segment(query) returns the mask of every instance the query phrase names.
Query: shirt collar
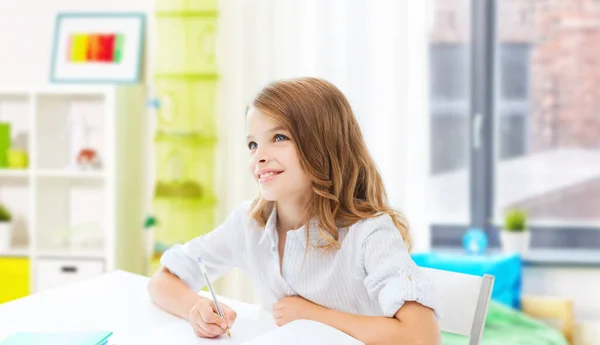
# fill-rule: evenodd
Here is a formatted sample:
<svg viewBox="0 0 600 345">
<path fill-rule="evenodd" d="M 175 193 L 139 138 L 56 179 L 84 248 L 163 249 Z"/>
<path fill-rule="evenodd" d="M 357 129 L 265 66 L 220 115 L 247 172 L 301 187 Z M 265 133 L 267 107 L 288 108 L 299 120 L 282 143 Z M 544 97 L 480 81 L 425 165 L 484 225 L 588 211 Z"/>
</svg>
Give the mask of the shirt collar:
<svg viewBox="0 0 600 345">
<path fill-rule="evenodd" d="M 271 244 L 271 246 L 276 248 L 278 244 L 277 219 L 277 210 L 274 206 L 268 218 L 262 235 L 259 241 L 259 245 L 268 238 Z M 309 240 L 315 246 L 321 238 L 318 228 L 318 221 L 314 218 L 309 221 Z M 286 236 L 296 239 L 306 245 L 306 226 L 303 226 L 297 229 L 288 231 Z"/>
<path fill-rule="evenodd" d="M 272 246 L 276 246 L 278 237 L 277 234 L 277 214 L 276 207 L 273 207 L 272 211 L 268 218 L 262 235 L 259 241 L 259 244 L 263 243 L 263 242 L 267 237 L 270 241 Z"/>
</svg>

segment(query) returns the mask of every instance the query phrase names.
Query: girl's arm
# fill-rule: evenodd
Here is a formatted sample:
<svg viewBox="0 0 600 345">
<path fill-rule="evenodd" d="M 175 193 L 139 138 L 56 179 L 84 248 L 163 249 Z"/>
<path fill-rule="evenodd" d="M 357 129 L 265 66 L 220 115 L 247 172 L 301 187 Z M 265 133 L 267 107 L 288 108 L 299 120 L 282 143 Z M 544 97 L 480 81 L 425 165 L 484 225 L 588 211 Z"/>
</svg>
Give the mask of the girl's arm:
<svg viewBox="0 0 600 345">
<path fill-rule="evenodd" d="M 160 307 L 168 312 L 173 314 L 181 318 L 187 319 L 190 310 L 202 297 L 197 294 L 185 283 L 167 269 L 163 267 L 156 272 L 150 280 L 148 286 L 149 293 L 153 301 Z"/>
<path fill-rule="evenodd" d="M 400 310 L 396 313 L 395 318 L 356 315 L 352 314 L 324 308 L 319 312 L 314 315 L 314 320 L 329 325 L 346 333 L 366 344 L 371 345 L 400 344 L 423 345 L 437 345 L 441 344 L 440 332 L 432 310 L 423 306 L 416 302 L 406 302 Z"/>
<path fill-rule="evenodd" d="M 282 298 L 274 307 L 273 313 L 277 323 L 280 326 L 298 319 L 308 319 L 329 325 L 351 336 L 368 345 L 404 344 L 417 345 L 439 345 L 441 341 L 441 334 L 433 310 L 416 302 L 408 301 L 396 312 L 395 317 L 362 316 L 334 310 L 315 304 L 299 296 Z"/>
</svg>

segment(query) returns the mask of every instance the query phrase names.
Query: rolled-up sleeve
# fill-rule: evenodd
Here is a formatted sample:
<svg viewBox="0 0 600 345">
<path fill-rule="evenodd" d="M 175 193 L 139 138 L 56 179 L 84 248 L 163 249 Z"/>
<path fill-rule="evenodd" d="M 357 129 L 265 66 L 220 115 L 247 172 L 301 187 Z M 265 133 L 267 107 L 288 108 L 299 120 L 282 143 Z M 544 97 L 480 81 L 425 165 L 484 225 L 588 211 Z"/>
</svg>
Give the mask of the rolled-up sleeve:
<svg viewBox="0 0 600 345">
<path fill-rule="evenodd" d="M 196 258 L 201 257 L 207 269 L 210 279 L 214 281 L 224 274 L 230 269 L 239 264 L 239 255 L 245 229 L 243 221 L 248 209 L 248 204 L 242 204 L 232 212 L 222 224 L 210 233 L 193 239 L 183 244 L 178 244 L 171 247 L 163 254 L 160 261 L 161 265 L 177 276 L 193 290 L 198 291 L 204 287 L 205 283 Z"/>
<path fill-rule="evenodd" d="M 430 280 L 414 262 L 410 256 L 406 246 L 399 231 L 394 226 L 385 226 L 376 229 L 366 237 L 362 245 L 364 269 L 366 273 L 364 283 L 370 297 L 379 302 L 385 316 L 393 317 L 406 301 L 415 301 L 435 311 L 435 292 Z"/>
</svg>

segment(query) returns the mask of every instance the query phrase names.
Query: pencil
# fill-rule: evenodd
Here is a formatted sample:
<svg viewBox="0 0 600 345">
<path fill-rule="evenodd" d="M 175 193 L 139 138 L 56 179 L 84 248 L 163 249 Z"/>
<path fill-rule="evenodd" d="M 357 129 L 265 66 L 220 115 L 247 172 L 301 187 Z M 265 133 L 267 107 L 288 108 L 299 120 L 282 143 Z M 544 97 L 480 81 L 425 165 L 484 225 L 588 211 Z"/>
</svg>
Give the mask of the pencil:
<svg viewBox="0 0 600 345">
<path fill-rule="evenodd" d="M 215 306 L 220 317 L 224 320 L 225 320 L 225 316 L 222 310 L 216 294 L 210 280 L 208 276 L 208 273 L 200 257 L 198 257 L 197 260 L 201 270 L 204 279 L 208 287 L 213 299 Z M 230 331 L 228 325 L 226 331 L 226 332 L 229 337 L 231 337 Z"/>
</svg>

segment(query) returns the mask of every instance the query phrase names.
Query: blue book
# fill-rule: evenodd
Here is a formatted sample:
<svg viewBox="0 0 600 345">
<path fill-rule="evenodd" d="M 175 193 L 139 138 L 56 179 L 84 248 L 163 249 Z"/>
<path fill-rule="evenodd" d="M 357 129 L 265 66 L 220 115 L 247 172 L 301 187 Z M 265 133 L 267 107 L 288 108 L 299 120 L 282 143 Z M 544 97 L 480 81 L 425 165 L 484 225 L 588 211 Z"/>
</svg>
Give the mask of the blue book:
<svg viewBox="0 0 600 345">
<path fill-rule="evenodd" d="M 50 333 L 24 332 L 18 333 L 0 342 L 0 345 L 103 345 L 107 344 L 109 338 L 112 334 L 112 332 L 104 331 L 89 331 L 87 332 L 56 332 Z"/>
</svg>

